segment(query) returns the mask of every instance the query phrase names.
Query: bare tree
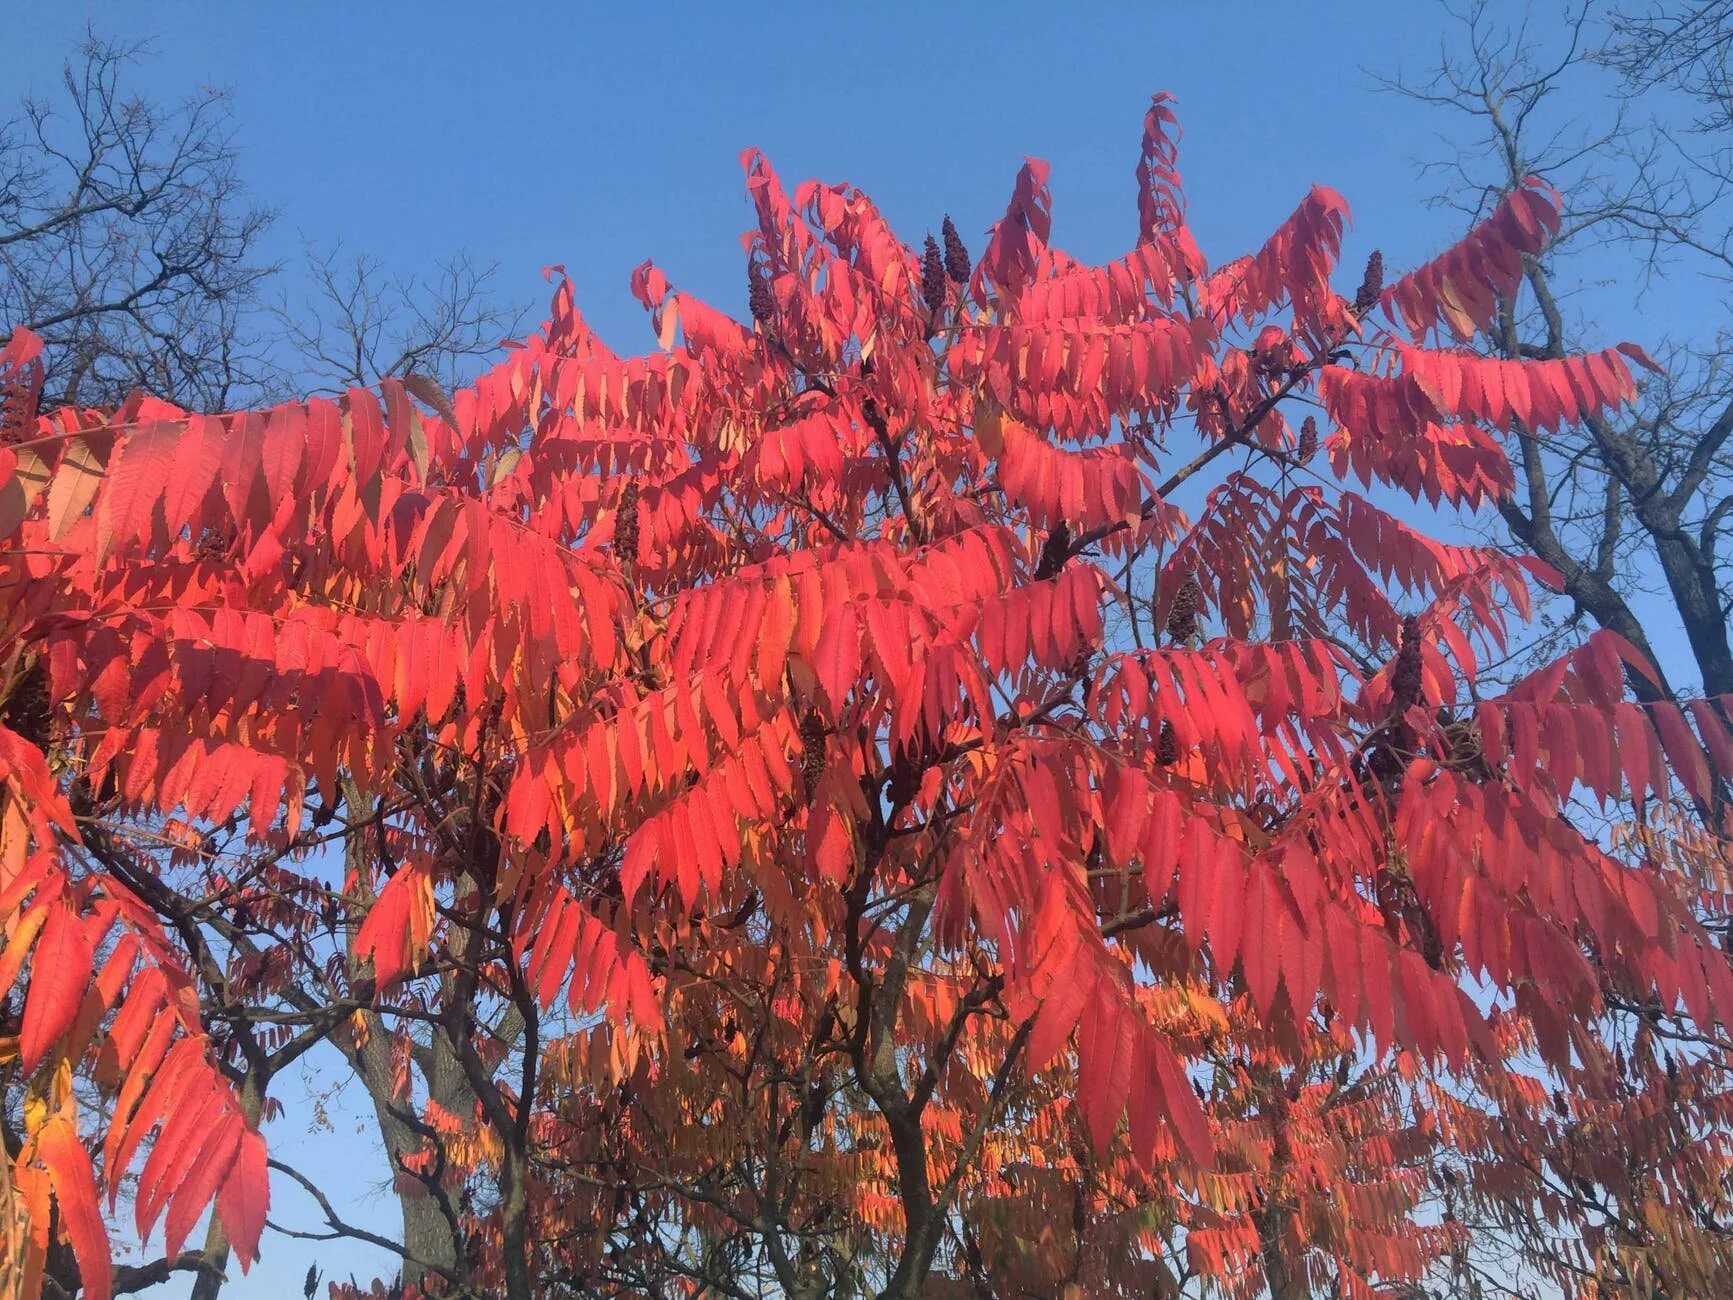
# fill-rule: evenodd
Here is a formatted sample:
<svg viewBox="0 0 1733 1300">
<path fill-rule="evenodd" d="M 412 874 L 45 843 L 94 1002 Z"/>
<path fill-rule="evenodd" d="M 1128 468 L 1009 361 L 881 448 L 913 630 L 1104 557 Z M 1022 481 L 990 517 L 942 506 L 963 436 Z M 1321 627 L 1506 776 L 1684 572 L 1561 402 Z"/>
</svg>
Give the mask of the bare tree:
<svg viewBox="0 0 1733 1300">
<path fill-rule="evenodd" d="M 1614 285 L 1621 311 L 1644 310 L 1642 290 L 1663 278 L 1700 284 L 1707 301 L 1721 302 L 1733 267 L 1733 173 L 1725 166 L 1733 143 L 1726 65 L 1733 3 L 1660 5 L 1600 20 L 1585 8 L 1548 32 L 1505 25 L 1503 7 L 1476 0 L 1456 12 L 1461 40 L 1446 47 L 1429 75 L 1384 79 L 1384 85 L 1452 117 L 1461 152 L 1428 168 L 1446 181 L 1439 199 L 1474 219 L 1533 174 L 1555 185 L 1567 202 L 1561 236 L 1545 258 L 1528 261 L 1524 287 L 1478 344 L 1502 357 L 1552 357 L 1613 342 L 1589 317 Z M 1513 544 L 1539 556 L 1561 572 L 1574 615 L 1625 635 L 1654 658 L 1660 630 L 1677 621 L 1704 694 L 1733 694 L 1733 653 L 1727 625 L 1733 594 L 1727 534 L 1733 527 L 1733 340 L 1725 320 L 1700 333 L 1682 333 L 1671 321 L 1645 316 L 1642 341 L 1660 356 L 1665 375 L 1649 383 L 1635 412 L 1592 417 L 1553 436 L 1519 427 L 1511 438 L 1519 489 L 1500 509 Z M 1606 105 L 1598 120 L 1575 119 L 1564 101 L 1575 92 L 1575 101 Z M 1636 689 L 1654 699 L 1674 694 L 1665 677 L 1658 687 L 1636 679 Z"/>
<path fill-rule="evenodd" d="M 129 93 L 123 76 L 144 50 L 89 36 L 64 67 L 57 99 L 25 98 L 18 116 L 0 128 L 0 328 L 27 327 L 45 338 L 51 397 L 105 404 L 139 385 L 180 404 L 212 410 L 256 396 L 272 369 L 260 323 L 258 290 L 276 268 L 260 258 L 259 243 L 273 218 L 269 209 L 250 203 L 237 173 L 227 94 L 206 88 L 172 109 Z"/>
<path fill-rule="evenodd" d="M 394 274 L 370 254 L 345 255 L 340 247 L 308 251 L 304 286 L 298 295 L 283 294 L 274 310 L 289 351 L 312 386 L 330 390 L 373 383 L 382 377 L 422 374 L 453 388 L 463 380 L 466 367 L 496 351 L 503 340 L 513 337 L 523 323 L 524 311 L 501 302 L 493 293 L 499 269 L 460 253 L 438 264 L 430 276 Z"/>
<path fill-rule="evenodd" d="M 46 340 L 48 400 L 112 406 L 136 387 L 191 409 L 216 410 L 259 404 L 292 391 L 373 383 L 386 375 L 424 374 L 452 386 L 522 324 L 524 312 L 495 296 L 497 269 L 458 253 L 427 274 L 393 272 L 373 256 L 309 250 L 304 269 L 288 269 L 265 258 L 261 246 L 276 214 L 250 201 L 241 180 L 227 92 L 207 88 L 170 108 L 128 92 L 124 79 L 146 48 L 88 36 L 63 68 L 56 98 L 26 97 L 16 118 L 0 125 L 0 343 L 12 328 L 27 327 Z"/>
<path fill-rule="evenodd" d="M 1633 9 L 1617 9 L 1610 17 L 1613 38 L 1600 53 L 1601 60 L 1622 73 L 1630 90 L 1647 91 L 1659 88 L 1678 90 L 1695 101 L 1697 110 L 1693 128 L 1712 152 L 1717 174 L 1726 177 L 1728 150 L 1733 143 L 1727 134 L 1733 126 L 1733 4 L 1726 0 L 1697 0 L 1687 3 L 1652 3 Z"/>
</svg>

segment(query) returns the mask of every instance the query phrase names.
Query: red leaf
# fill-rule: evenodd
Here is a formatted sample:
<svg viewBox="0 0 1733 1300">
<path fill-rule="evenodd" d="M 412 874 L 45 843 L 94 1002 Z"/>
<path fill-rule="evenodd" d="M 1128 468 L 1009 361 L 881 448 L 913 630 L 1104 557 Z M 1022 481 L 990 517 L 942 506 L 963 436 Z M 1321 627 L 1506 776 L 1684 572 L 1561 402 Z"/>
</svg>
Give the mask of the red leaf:
<svg viewBox="0 0 1733 1300">
<path fill-rule="evenodd" d="M 1165 1040 L 1156 1035 L 1151 1046 L 1155 1070 L 1169 1116 L 1174 1122 L 1181 1146 L 1194 1164 L 1207 1169 L 1214 1164 L 1214 1148 L 1207 1120 L 1179 1059 Z"/>
<path fill-rule="evenodd" d="M 20 1040 L 21 1063 L 26 1072 L 33 1070 L 50 1048 L 72 1024 L 83 1001 L 93 973 L 93 949 L 79 914 L 63 901 L 51 908 L 33 954 L 31 982 L 25 1005 Z"/>
<path fill-rule="evenodd" d="M 152 515 L 177 473 L 178 452 L 183 440 L 184 424 L 158 420 L 140 426 L 119 440 L 98 500 L 96 514 L 96 555 L 99 563 L 114 545 L 147 536 L 152 528 Z"/>
<path fill-rule="evenodd" d="M 247 1126 L 242 1132 L 237 1150 L 217 1196 L 217 1212 L 244 1272 L 257 1258 L 259 1241 L 270 1202 L 266 1148 L 262 1134 Z"/>
<path fill-rule="evenodd" d="M 228 1174 L 235 1157 L 244 1123 L 237 1113 L 228 1112 L 204 1133 L 195 1158 L 191 1161 L 187 1176 L 173 1192 L 164 1228 L 165 1253 L 170 1258 L 177 1256 L 188 1235 Z"/>
<path fill-rule="evenodd" d="M 101 1216 L 91 1161 L 71 1123 L 59 1115 L 49 1119 L 35 1137 L 36 1153 L 49 1172 L 60 1213 L 61 1230 L 73 1248 L 87 1300 L 108 1300 L 111 1295 L 112 1260 Z"/>
</svg>

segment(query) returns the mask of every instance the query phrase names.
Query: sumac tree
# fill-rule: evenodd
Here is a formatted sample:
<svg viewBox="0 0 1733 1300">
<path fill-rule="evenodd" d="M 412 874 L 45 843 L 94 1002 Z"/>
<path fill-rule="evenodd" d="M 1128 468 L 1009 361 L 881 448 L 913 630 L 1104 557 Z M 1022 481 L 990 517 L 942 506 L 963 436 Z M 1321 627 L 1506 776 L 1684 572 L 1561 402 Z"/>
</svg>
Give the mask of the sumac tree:
<svg viewBox="0 0 1733 1300">
<path fill-rule="evenodd" d="M 1361 1294 L 1425 1277 L 1467 1229 L 1429 1209 L 1425 1162 L 1467 1130 L 1448 1081 L 1515 1091 L 1584 1078 L 1609 996 L 1677 1010 L 1705 1027 L 1733 1013 L 1733 976 L 1696 879 L 1650 841 L 1584 835 L 1571 801 L 1708 802 L 1733 767 L 1733 738 L 1714 704 L 1630 698 L 1641 657 L 1608 632 L 1504 689 L 1482 679 L 1546 567 L 1427 536 L 1401 498 L 1467 512 L 1510 491 L 1499 431 L 1566 426 L 1633 400 L 1645 355 L 1634 346 L 1521 362 L 1459 351 L 1557 228 L 1555 197 L 1528 183 L 1458 246 L 1386 286 L 1379 259 L 1336 289 L 1347 205 L 1316 187 L 1257 251 L 1210 268 L 1186 224 L 1171 104 L 1158 96 L 1144 119 L 1133 249 L 1107 266 L 1082 265 L 1053 246 L 1046 165 L 1030 161 L 975 260 L 956 231 L 913 248 L 850 186 L 783 187 L 762 155 L 747 152 L 749 324 L 689 297 L 648 262 L 632 277 L 660 350 L 620 358 L 585 326 L 562 279 L 543 328 L 461 392 L 411 378 L 230 416 L 191 416 L 141 394 L 114 410 L 39 410 L 32 338 L 13 337 L 0 472 L 4 980 L 10 1203 L 26 1225 L 10 1268 L 103 1297 L 114 1285 L 101 1211 L 139 1166 L 134 1216 L 206 1295 L 258 1253 L 269 1179 L 261 1122 L 283 1066 L 328 1042 L 369 1082 L 402 1198 L 404 1279 L 426 1294 L 1018 1295 Z M 182 1247 L 213 1203 L 203 1248 Z"/>
</svg>

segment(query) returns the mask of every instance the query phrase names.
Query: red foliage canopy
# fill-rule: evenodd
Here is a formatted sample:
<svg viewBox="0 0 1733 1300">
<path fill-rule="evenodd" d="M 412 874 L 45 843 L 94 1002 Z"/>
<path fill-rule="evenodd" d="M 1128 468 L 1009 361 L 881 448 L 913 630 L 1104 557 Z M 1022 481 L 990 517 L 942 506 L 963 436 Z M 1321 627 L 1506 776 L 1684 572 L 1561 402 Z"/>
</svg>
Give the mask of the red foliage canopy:
<svg viewBox="0 0 1733 1300">
<path fill-rule="evenodd" d="M 1439 321 L 1466 338 L 1558 223 L 1544 188 L 1522 189 L 1457 247 L 1358 305 L 1331 287 L 1349 214 L 1339 195 L 1315 188 L 1257 253 L 1209 270 L 1185 222 L 1170 106 L 1159 98 L 1143 123 L 1136 248 L 1101 267 L 1054 248 L 1046 164 L 1025 165 L 978 261 L 936 281 L 858 190 L 811 182 L 788 194 L 762 155 L 746 154 L 754 323 L 741 325 L 644 266 L 633 279 L 662 349 L 620 358 L 587 328 L 561 279 L 545 327 L 460 393 L 414 379 L 238 414 L 190 415 L 140 394 L 118 410 L 36 410 L 34 339 L 12 337 L 0 472 L 0 663 L 9 691 L 0 724 L 0 988 L 23 987 L 22 1018 L 3 1041 L 28 1083 L 28 1129 L 11 1174 L 33 1222 L 28 1267 L 40 1269 L 52 1230 L 72 1245 L 90 1295 L 106 1294 L 108 1243 L 95 1204 L 147 1150 L 135 1204 L 141 1235 L 163 1217 L 171 1256 L 209 1203 L 243 1263 L 255 1256 L 267 1197 L 260 1097 L 232 1085 L 251 1049 L 200 1016 L 245 955 L 163 904 L 164 843 L 204 879 L 208 915 L 268 914 L 287 950 L 341 907 L 356 1006 L 414 1008 L 455 967 L 540 1026 L 521 1090 L 483 1089 L 470 1164 L 527 1193 L 531 1227 L 514 1238 L 505 1198 L 474 1221 L 508 1248 L 467 1275 L 483 1288 L 615 1267 L 560 1227 L 585 1195 L 556 1161 L 621 1141 L 667 1173 L 655 1196 L 706 1228 L 755 1216 L 750 1188 L 690 1196 L 731 1118 L 738 985 L 775 992 L 751 1057 L 844 1071 L 799 1150 L 804 1185 L 878 1242 L 885 1295 L 1018 1268 L 1055 1287 L 1041 1256 L 939 1248 L 953 1209 L 976 1245 L 1007 1231 L 1004 1204 L 1044 1205 L 1040 1170 L 1092 1169 L 1091 1217 L 1155 1198 L 1187 1228 L 1188 1267 L 1229 1280 L 1284 1240 L 1351 1294 L 1423 1271 L 1443 1232 L 1399 1233 L 1416 1200 L 1393 1145 L 1351 1152 L 1342 1135 L 1401 1124 L 1375 1097 L 1275 1083 L 1283 1120 L 1244 1110 L 1251 1083 L 1361 1051 L 1458 1074 L 1504 1071 L 1518 1038 L 1566 1069 L 1608 991 L 1733 1021 L 1733 977 L 1684 877 L 1579 831 L 1571 802 L 1703 797 L 1733 766 L 1724 702 L 1640 707 L 1625 696 L 1636 655 L 1608 633 L 1513 683 L 1485 679 L 1539 566 L 1421 533 L 1393 494 L 1474 508 L 1511 485 L 1495 429 L 1554 426 L 1633 398 L 1635 348 L 1517 365 L 1397 339 L 1373 318 L 1378 302 L 1419 339 Z M 1171 1242 L 1153 1222 L 1083 1269 L 1084 1286 L 1147 1290 Z M 319 851 L 340 802 L 353 850 L 342 882 Z M 200 856 L 202 837 L 227 824 L 258 870 Z M 608 1133 L 572 1119 L 583 1096 L 614 1099 Z M 113 1098 L 102 1126 L 78 1102 L 81 1076 Z M 1278 1179 L 1300 1207 L 1271 1228 Z"/>
</svg>

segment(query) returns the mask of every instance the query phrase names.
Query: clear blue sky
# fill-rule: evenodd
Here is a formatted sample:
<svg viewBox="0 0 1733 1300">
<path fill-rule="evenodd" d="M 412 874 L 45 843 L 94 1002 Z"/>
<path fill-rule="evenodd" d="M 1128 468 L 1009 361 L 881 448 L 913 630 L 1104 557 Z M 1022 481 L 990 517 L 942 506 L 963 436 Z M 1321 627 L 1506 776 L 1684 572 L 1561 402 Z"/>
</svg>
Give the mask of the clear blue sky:
<svg viewBox="0 0 1733 1300">
<path fill-rule="evenodd" d="M 0 23 L 0 102 L 34 87 L 46 92 L 88 20 L 102 35 L 155 38 L 133 84 L 171 99 L 204 82 L 231 87 L 244 173 L 258 200 L 282 211 L 274 252 L 293 259 L 303 239 L 378 255 L 398 271 L 415 272 L 460 249 L 502 265 L 501 290 L 542 303 L 541 266 L 565 263 L 587 316 L 617 348 L 640 350 L 653 344 L 642 312 L 626 291 L 630 268 L 652 256 L 676 284 L 738 313 L 745 299 L 738 234 L 749 223 L 737 153 L 760 146 L 790 184 L 811 175 L 860 185 L 912 243 L 950 212 L 973 249 L 1002 209 L 1023 154 L 1052 163 L 1056 243 L 1089 261 L 1123 253 L 1136 233 L 1133 178 L 1141 114 L 1156 89 L 1176 93 L 1185 130 L 1182 161 L 1195 229 L 1213 261 L 1254 248 L 1315 181 L 1339 188 L 1355 209 L 1348 265 L 1379 245 L 1396 268 L 1431 255 L 1459 230 L 1453 214 L 1426 209 L 1416 159 L 1437 154 L 1437 117 L 1372 89 L 1362 67 L 1419 69 L 1436 53 L 1444 16 L 1426 0 L 1208 4 L 1202 0 L 1080 4 L 368 4 L 14 3 Z M 358 1219 L 389 1231 L 389 1207 L 375 1194 L 384 1172 L 355 1096 L 335 1113 L 335 1131 L 307 1139 L 305 1089 L 293 1078 L 281 1082 L 290 1115 L 267 1129 L 273 1144 L 327 1183 Z M 385 1256 L 349 1247 L 310 1248 L 267 1235 L 267 1263 L 229 1293 L 241 1297 L 297 1296 L 309 1257 L 336 1274 L 389 1272 Z M 280 1188 L 276 1218 L 313 1228 L 310 1205 Z"/>
</svg>

